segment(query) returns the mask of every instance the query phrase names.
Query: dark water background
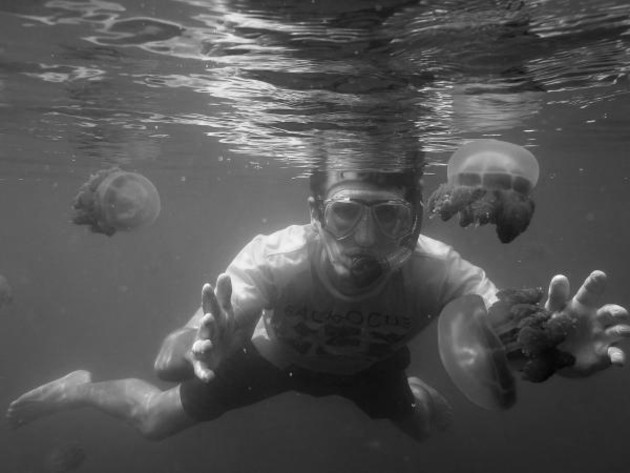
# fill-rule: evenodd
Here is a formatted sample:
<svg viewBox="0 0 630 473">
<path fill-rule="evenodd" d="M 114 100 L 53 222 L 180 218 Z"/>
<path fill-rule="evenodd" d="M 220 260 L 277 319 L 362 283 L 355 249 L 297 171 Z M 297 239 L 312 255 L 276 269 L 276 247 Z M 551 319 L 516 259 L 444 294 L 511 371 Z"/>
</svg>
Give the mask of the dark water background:
<svg viewBox="0 0 630 473">
<path fill-rule="evenodd" d="M 325 156 L 385 167 L 406 150 L 420 145 L 431 164 L 425 181 L 428 193 L 446 178 L 443 165 L 452 151 L 466 139 L 493 137 L 528 146 L 540 161 L 541 178 L 534 196 L 538 206 L 529 230 L 510 245 L 501 245 L 491 229 L 461 230 L 456 223 L 426 222 L 425 233 L 453 244 L 468 259 L 482 266 L 500 286 L 545 285 L 554 273 L 566 273 L 576 286 L 594 268 L 605 270 L 611 277 L 606 301 L 629 306 L 630 131 L 630 9 L 624 1 L 449 1 L 245 2 L 153 0 L 140 2 L 0 0 L 0 271 L 13 285 L 14 303 L 0 310 L 0 405 L 4 406 L 24 391 L 76 368 L 90 369 L 97 379 L 137 377 L 153 381 L 152 364 L 162 338 L 197 309 L 201 283 L 213 280 L 251 236 L 307 221 L 305 174 Z M 146 441 L 122 423 L 89 410 L 60 414 L 15 432 L 0 420 L 0 473 L 45 472 L 45 458 L 57 446 L 79 442 L 87 456 L 81 472 L 362 472 L 628 472 L 630 421 L 628 368 L 611 370 L 583 381 L 553 379 L 543 385 L 519 384 L 520 403 L 508 412 L 486 412 L 471 405 L 455 389 L 439 364 L 434 326 L 416 340 L 412 370 L 444 393 L 454 404 L 456 419 L 453 431 L 419 446 L 385 423 L 372 422 L 339 398 L 316 400 L 288 394 L 228 415 L 159 443 Z M 70 224 L 70 207 L 77 188 L 95 171 L 115 164 L 143 173 L 158 186 L 163 206 L 161 218 L 150 228 L 109 238 Z"/>
</svg>

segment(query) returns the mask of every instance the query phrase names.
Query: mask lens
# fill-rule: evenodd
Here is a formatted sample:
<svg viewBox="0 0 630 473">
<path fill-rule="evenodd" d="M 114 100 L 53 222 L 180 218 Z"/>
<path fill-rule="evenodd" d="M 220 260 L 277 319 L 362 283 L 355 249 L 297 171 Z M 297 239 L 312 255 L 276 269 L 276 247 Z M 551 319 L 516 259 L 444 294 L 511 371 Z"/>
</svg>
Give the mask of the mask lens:
<svg viewBox="0 0 630 473">
<path fill-rule="evenodd" d="M 396 239 L 404 236 L 411 231 L 413 224 L 413 218 L 411 206 L 403 202 L 384 202 L 373 206 L 372 210 L 376 221 L 381 231 L 387 236 L 391 238 Z"/>
<path fill-rule="evenodd" d="M 352 201 L 331 201 L 325 206 L 324 217 L 326 228 L 337 238 L 343 238 L 353 231 L 356 225 L 362 217 L 363 207 L 360 203 Z"/>
<path fill-rule="evenodd" d="M 413 229 L 414 219 L 412 207 L 408 203 L 401 201 L 390 201 L 371 204 L 353 200 L 326 201 L 324 208 L 324 221 L 327 230 L 339 239 L 344 238 L 353 232 L 363 216 L 365 211 L 369 209 L 381 232 L 389 238 L 396 239 L 406 236 Z"/>
</svg>

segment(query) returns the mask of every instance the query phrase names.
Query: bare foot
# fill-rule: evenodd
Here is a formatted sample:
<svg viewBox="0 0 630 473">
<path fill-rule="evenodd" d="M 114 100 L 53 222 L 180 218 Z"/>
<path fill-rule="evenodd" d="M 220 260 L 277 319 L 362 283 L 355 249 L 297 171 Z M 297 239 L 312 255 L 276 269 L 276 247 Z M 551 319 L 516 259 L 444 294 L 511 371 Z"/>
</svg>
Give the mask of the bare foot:
<svg viewBox="0 0 630 473">
<path fill-rule="evenodd" d="M 79 370 L 70 373 L 65 376 L 38 387 L 24 394 L 10 404 L 6 416 L 8 421 L 12 428 L 17 428 L 27 424 L 39 418 L 71 406 L 74 400 L 73 395 L 73 390 L 78 386 L 91 382 L 91 373 L 83 370 Z"/>
</svg>

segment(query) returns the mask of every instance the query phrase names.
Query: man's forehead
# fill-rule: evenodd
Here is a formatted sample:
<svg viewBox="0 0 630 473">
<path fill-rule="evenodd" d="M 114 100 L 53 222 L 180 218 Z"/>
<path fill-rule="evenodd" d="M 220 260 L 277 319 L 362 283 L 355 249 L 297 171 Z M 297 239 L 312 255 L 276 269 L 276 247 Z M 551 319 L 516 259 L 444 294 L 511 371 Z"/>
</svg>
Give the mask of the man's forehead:
<svg viewBox="0 0 630 473">
<path fill-rule="evenodd" d="M 383 186 L 362 181 L 350 180 L 345 180 L 334 183 L 330 186 L 326 194 L 326 198 L 354 198 L 377 199 L 383 199 L 402 198 L 404 194 L 404 189 L 391 186 Z"/>
</svg>

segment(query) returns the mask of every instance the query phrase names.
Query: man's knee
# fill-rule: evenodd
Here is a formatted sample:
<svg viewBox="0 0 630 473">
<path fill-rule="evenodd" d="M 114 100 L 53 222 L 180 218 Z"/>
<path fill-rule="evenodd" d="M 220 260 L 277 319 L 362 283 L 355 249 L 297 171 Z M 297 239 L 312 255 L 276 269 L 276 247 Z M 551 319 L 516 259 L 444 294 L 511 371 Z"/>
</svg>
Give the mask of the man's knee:
<svg viewBox="0 0 630 473">
<path fill-rule="evenodd" d="M 151 418 L 143 420 L 138 427 L 138 429 L 141 434 L 145 439 L 155 441 L 159 441 L 164 439 L 176 433 L 170 430 L 168 425 L 156 416 L 156 418 Z"/>
<path fill-rule="evenodd" d="M 417 431 L 415 436 L 419 436 L 421 440 L 435 433 L 448 430 L 452 424 L 453 419 L 452 408 L 449 402 L 436 390 L 416 377 L 408 377 L 408 383 L 415 399 L 414 406 L 414 412 L 417 424 L 415 429 L 410 429 Z"/>
<path fill-rule="evenodd" d="M 142 434 L 144 438 L 151 440 L 158 441 L 173 435 L 197 423 L 186 414 L 181 403 L 178 386 L 170 390 L 152 396 L 144 405 L 140 414 L 135 418 L 137 430 Z"/>
</svg>

